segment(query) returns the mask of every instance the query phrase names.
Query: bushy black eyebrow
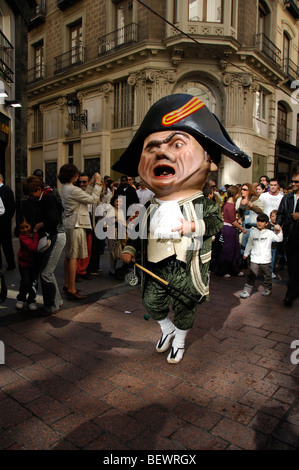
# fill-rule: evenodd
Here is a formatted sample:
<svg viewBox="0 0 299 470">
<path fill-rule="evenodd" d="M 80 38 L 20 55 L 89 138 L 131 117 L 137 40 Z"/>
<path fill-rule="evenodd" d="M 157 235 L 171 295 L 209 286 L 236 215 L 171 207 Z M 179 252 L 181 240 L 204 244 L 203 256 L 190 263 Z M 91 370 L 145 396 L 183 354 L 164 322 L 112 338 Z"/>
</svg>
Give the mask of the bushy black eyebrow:
<svg viewBox="0 0 299 470">
<path fill-rule="evenodd" d="M 169 143 L 175 135 L 182 135 L 190 140 L 189 135 L 181 131 L 175 131 L 173 132 L 163 140 L 153 140 L 148 143 L 145 148 L 145 150 L 151 147 L 159 146 L 164 143 Z"/>
</svg>

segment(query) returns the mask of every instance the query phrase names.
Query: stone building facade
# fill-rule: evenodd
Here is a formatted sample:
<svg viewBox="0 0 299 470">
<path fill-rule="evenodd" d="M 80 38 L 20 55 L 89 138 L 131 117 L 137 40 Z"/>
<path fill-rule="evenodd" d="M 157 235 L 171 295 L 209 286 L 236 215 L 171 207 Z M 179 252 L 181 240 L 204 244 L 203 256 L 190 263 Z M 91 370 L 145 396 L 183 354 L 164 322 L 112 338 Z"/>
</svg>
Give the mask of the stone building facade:
<svg viewBox="0 0 299 470">
<path fill-rule="evenodd" d="M 32 10 L 35 0 L 25 0 L 21 2 L 14 0 L 0 0 L 0 124 L 0 172 L 3 176 L 5 183 L 11 187 L 15 193 L 17 202 L 21 200 L 23 175 L 27 175 L 27 84 L 27 50 L 28 24 L 32 14 Z M 16 109 L 15 105 L 22 105 Z"/>
<path fill-rule="evenodd" d="M 296 101 L 298 72 L 298 24 L 299 10 L 297 1 L 270 0 L 154 0 L 141 2 L 136 0 L 39 0 L 31 21 L 28 42 L 28 174 L 37 168 L 43 168 L 48 184 L 57 185 L 57 173 L 62 164 L 71 161 L 82 171 L 100 171 L 103 176 L 109 174 L 114 179 L 121 177 L 110 168 L 129 143 L 149 107 L 159 98 L 170 93 L 185 92 L 198 96 L 223 123 L 236 143 L 254 159 L 250 169 L 242 169 L 232 161 L 223 156 L 217 176 L 218 184 L 258 181 L 259 175 L 277 176 L 284 184 L 288 183 L 293 171 L 299 167 L 299 154 L 297 144 L 299 107 Z M 72 104 L 74 115 L 69 114 Z"/>
</svg>

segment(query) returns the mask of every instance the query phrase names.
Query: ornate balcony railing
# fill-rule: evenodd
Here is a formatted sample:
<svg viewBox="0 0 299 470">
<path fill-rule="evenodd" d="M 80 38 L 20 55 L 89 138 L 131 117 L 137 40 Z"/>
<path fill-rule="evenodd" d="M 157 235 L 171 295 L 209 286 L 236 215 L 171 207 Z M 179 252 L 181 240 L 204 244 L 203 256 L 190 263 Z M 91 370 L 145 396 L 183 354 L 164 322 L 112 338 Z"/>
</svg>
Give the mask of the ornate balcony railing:
<svg viewBox="0 0 299 470">
<path fill-rule="evenodd" d="M 132 23 L 105 35 L 98 40 L 99 42 L 98 54 L 99 56 L 119 49 L 128 45 L 132 43 L 137 43 L 139 40 L 139 25 L 135 23 Z"/>
<path fill-rule="evenodd" d="M 281 52 L 279 48 L 263 33 L 262 33 L 255 35 L 255 43 L 257 48 L 271 59 L 280 66 L 281 66 Z"/>
<path fill-rule="evenodd" d="M 45 22 L 46 16 L 46 0 L 40 0 L 40 2 L 35 8 L 35 12 L 33 16 L 30 20 L 29 28 L 31 29 L 35 27 L 44 22 Z"/>
<path fill-rule="evenodd" d="M 14 76 L 13 67 L 13 52 L 14 48 L 12 45 L 3 33 L 4 32 L 0 31 L 0 73 L 4 80 L 11 83 L 13 82 L 13 74 Z"/>
<path fill-rule="evenodd" d="M 44 79 L 46 76 L 46 66 L 43 64 L 37 64 L 32 68 L 28 70 L 28 83 L 31 83 L 40 80 Z"/>
<path fill-rule="evenodd" d="M 86 48 L 82 46 L 77 46 L 66 52 L 54 58 L 54 74 L 60 73 L 66 70 L 71 67 L 76 66 L 85 62 L 86 50 Z"/>
<path fill-rule="evenodd" d="M 282 60 L 283 64 L 284 65 L 282 65 L 284 73 L 288 75 L 288 77 L 292 80 L 296 80 L 298 77 L 299 76 L 298 71 L 298 65 L 295 64 L 291 59 L 287 58 Z"/>
</svg>

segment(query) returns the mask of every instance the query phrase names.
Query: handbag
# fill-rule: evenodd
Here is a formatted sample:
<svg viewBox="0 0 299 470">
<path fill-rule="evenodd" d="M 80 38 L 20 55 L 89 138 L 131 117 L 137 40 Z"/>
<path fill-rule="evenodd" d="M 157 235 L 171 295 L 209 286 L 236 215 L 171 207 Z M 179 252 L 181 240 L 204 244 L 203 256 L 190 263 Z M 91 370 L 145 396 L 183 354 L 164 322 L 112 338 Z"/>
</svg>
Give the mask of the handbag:
<svg viewBox="0 0 299 470">
<path fill-rule="evenodd" d="M 114 240 L 112 249 L 111 254 L 114 260 L 116 260 L 121 259 L 122 249 L 122 245 L 120 240 Z"/>
<path fill-rule="evenodd" d="M 37 250 L 38 253 L 42 253 L 46 251 L 51 245 L 51 239 L 48 233 L 44 233 L 46 234 L 40 238 L 39 241 L 38 245 Z"/>
</svg>

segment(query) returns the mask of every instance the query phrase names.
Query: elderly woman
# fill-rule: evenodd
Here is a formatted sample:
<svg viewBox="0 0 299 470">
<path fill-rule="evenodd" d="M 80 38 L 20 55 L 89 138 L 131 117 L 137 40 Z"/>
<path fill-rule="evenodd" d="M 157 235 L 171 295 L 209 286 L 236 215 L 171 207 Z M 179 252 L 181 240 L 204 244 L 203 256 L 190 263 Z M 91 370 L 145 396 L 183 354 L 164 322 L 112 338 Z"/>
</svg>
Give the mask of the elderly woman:
<svg viewBox="0 0 299 470">
<path fill-rule="evenodd" d="M 39 254 L 39 270 L 44 306 L 43 316 L 47 316 L 58 311 L 62 307 L 63 303 L 54 273 L 56 267 L 59 260 L 66 241 L 65 233 L 61 223 L 62 209 L 61 203 L 54 194 L 51 188 L 43 183 L 39 177 L 35 176 L 28 176 L 23 183 L 23 192 L 33 201 L 29 208 L 35 224 L 33 230 L 41 235 L 48 233 L 51 240 L 51 245 L 47 250 Z"/>
<path fill-rule="evenodd" d="M 58 178 L 62 185 L 60 193 L 63 209 L 63 223 L 66 233 L 65 264 L 64 262 L 65 279 L 64 290 L 70 298 L 77 299 L 81 299 L 86 298 L 86 295 L 80 294 L 75 285 L 76 274 L 78 259 L 88 257 L 86 230 L 92 228 L 88 208 L 88 204 L 96 204 L 99 200 L 102 189 L 102 180 L 99 173 L 95 173 L 91 179 L 85 191 L 74 184 L 78 180 L 79 172 L 76 166 L 72 164 L 65 164 L 60 169 Z"/>
</svg>

